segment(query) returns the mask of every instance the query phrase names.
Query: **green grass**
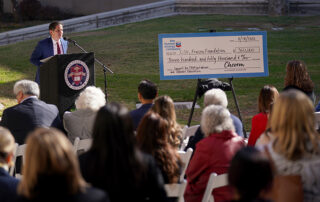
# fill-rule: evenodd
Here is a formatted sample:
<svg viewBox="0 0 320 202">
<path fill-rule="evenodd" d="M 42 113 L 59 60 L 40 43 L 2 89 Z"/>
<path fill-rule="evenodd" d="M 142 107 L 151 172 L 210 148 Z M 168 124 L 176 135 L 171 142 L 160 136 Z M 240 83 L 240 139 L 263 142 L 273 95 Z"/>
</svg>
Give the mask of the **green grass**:
<svg viewBox="0 0 320 202">
<path fill-rule="evenodd" d="M 158 45 L 158 33 L 195 33 L 212 29 L 222 32 L 230 28 L 234 31 L 246 31 L 250 28 L 257 28 L 267 31 L 269 70 L 269 77 L 253 78 L 235 78 L 233 82 L 247 131 L 249 131 L 252 116 L 257 112 L 257 97 L 262 86 L 266 84 L 273 84 L 280 92 L 283 87 L 286 62 L 293 59 L 299 59 L 306 62 L 313 81 L 316 85 L 315 92 L 318 97 L 320 92 L 318 85 L 320 81 L 320 16 L 310 17 L 283 17 L 249 16 L 200 15 L 194 16 L 179 16 L 162 18 L 118 26 L 100 30 L 73 34 L 64 33 L 77 41 L 89 51 L 94 51 L 96 57 L 111 68 L 116 73 L 112 75 L 108 74 L 108 91 L 109 101 L 121 102 L 132 110 L 137 100 L 137 85 L 141 79 L 148 78 L 159 85 L 159 95 L 167 94 L 177 101 L 192 101 L 195 93 L 196 80 L 160 81 L 159 76 Z M 14 98 L 11 92 L 14 82 L 22 78 L 33 79 L 37 69 L 28 61 L 38 39 L 0 47 L 0 102 L 8 106 L 15 104 Z M 177 110 L 178 122 L 186 125 L 190 110 Z M 103 72 L 100 66 L 96 64 L 96 85 L 103 88 Z M 231 92 L 227 92 L 231 112 L 237 115 Z M 192 124 L 199 124 L 201 109 L 196 109 Z M 70 47 L 70 53 L 81 52 L 75 47 Z M 274 27 L 282 27 L 284 30 L 273 30 Z M 198 101 L 201 107 L 203 98 Z"/>
</svg>

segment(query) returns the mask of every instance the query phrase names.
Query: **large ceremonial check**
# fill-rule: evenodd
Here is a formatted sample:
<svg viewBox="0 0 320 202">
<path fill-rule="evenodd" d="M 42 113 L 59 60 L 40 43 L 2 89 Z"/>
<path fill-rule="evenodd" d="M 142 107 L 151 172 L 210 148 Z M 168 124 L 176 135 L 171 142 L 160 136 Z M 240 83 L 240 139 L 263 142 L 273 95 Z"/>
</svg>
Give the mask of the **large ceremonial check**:
<svg viewBox="0 0 320 202">
<path fill-rule="evenodd" d="M 172 34 L 159 34 L 159 50 L 160 80 L 179 79 L 210 78 L 252 77 L 257 77 L 268 76 L 267 40 L 265 31 L 257 31 L 253 32 L 231 32 L 209 33 L 194 33 Z"/>
</svg>

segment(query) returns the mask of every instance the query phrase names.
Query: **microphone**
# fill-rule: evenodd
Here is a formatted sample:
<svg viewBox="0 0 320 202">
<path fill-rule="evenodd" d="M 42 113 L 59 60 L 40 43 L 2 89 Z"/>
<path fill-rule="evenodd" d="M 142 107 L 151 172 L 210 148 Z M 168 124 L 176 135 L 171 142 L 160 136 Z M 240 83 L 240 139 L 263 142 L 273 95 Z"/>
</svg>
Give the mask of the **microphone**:
<svg viewBox="0 0 320 202">
<path fill-rule="evenodd" d="M 76 41 L 72 40 L 72 39 L 67 37 L 63 37 L 63 39 L 71 43 L 76 43 Z"/>
</svg>

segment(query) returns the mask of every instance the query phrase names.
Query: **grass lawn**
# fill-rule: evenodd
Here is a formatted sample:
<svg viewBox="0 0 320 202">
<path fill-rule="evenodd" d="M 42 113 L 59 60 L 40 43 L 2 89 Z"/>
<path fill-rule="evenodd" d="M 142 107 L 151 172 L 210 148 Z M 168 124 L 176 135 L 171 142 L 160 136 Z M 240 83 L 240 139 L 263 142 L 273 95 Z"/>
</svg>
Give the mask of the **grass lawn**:
<svg viewBox="0 0 320 202">
<path fill-rule="evenodd" d="M 262 86 L 266 84 L 273 84 L 280 92 L 283 87 L 286 62 L 295 59 L 303 60 L 307 65 L 312 79 L 316 85 L 315 93 L 319 98 L 320 68 L 320 16 L 312 17 L 283 17 L 247 16 L 200 15 L 192 16 L 188 15 L 162 18 L 135 23 L 94 31 L 71 34 L 64 33 L 74 39 L 89 51 L 95 52 L 96 57 L 111 68 L 115 73 L 107 76 L 109 101 L 121 102 L 132 110 L 137 102 L 137 85 L 141 79 L 148 78 L 159 85 L 159 95 L 167 94 L 177 101 L 193 101 L 197 80 L 190 80 L 160 81 L 159 76 L 158 45 L 158 33 L 195 33 L 213 29 L 218 32 L 231 31 L 248 31 L 248 28 L 257 28 L 267 31 L 269 70 L 269 77 L 251 78 L 235 78 L 233 82 L 246 128 L 250 132 L 251 118 L 257 111 L 257 97 Z M 40 39 L 4 46 L 0 46 L 0 102 L 7 107 L 16 104 L 12 92 L 13 83 L 21 78 L 34 79 L 36 68 L 29 62 L 29 58 L 36 44 Z M 177 113 L 178 121 L 186 125 L 190 111 L 185 109 L 178 109 Z M 103 89 L 103 72 L 100 66 L 96 63 L 96 84 Z M 229 108 L 231 112 L 237 115 L 231 93 L 227 91 L 229 102 Z M 192 124 L 199 124 L 201 109 L 195 110 Z M 76 48 L 70 45 L 69 53 L 81 52 Z M 197 102 L 202 107 L 202 98 Z"/>
</svg>

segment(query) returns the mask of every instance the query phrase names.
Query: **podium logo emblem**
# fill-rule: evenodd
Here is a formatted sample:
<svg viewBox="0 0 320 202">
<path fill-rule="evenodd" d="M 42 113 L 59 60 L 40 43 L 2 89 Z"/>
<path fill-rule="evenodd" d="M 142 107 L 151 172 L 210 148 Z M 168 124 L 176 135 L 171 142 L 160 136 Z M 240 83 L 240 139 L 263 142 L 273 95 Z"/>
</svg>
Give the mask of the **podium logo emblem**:
<svg viewBox="0 0 320 202">
<path fill-rule="evenodd" d="M 89 80 L 90 74 L 89 69 L 85 62 L 84 62 L 80 60 L 74 60 L 69 63 L 65 70 L 64 77 L 66 83 L 68 87 L 74 90 L 79 90 L 85 87 L 87 84 Z"/>
</svg>

